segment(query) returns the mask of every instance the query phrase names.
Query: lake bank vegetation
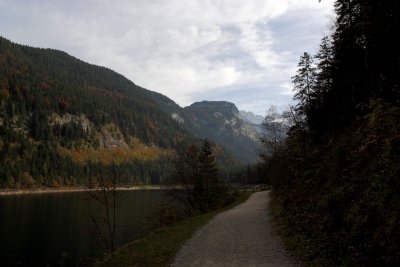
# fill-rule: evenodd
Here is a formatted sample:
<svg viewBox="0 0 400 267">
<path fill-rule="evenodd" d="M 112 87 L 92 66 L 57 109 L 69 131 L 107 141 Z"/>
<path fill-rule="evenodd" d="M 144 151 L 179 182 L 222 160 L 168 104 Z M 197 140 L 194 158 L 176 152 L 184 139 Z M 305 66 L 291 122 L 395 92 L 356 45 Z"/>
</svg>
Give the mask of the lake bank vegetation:
<svg viewBox="0 0 400 267">
<path fill-rule="evenodd" d="M 35 194 L 52 193 L 61 193 L 78 192 L 82 192 L 95 191 L 102 190 L 99 188 L 77 187 L 67 187 L 49 188 L 40 187 L 36 188 L 14 189 L 0 189 L 0 196 L 11 195 Z M 162 185 L 126 185 L 124 186 L 119 184 L 116 188 L 117 191 L 140 190 L 163 190 L 166 188 Z"/>
</svg>

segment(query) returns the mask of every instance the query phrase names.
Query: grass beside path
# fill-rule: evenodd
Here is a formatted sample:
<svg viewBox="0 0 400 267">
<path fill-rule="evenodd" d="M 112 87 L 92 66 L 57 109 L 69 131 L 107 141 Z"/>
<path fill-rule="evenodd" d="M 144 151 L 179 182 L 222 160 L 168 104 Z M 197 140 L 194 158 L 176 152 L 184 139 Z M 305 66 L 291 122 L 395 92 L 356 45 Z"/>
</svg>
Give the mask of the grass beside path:
<svg viewBox="0 0 400 267">
<path fill-rule="evenodd" d="M 172 263 L 176 254 L 183 244 L 188 239 L 200 228 L 216 215 L 246 201 L 252 193 L 248 192 L 244 192 L 239 195 L 235 202 L 228 206 L 219 210 L 191 217 L 183 221 L 170 226 L 161 228 L 151 233 L 147 236 L 141 239 L 136 240 L 123 246 L 112 253 L 107 255 L 104 259 L 94 264 L 95 267 L 107 266 L 142 266 L 155 267 L 166 266 Z"/>
</svg>

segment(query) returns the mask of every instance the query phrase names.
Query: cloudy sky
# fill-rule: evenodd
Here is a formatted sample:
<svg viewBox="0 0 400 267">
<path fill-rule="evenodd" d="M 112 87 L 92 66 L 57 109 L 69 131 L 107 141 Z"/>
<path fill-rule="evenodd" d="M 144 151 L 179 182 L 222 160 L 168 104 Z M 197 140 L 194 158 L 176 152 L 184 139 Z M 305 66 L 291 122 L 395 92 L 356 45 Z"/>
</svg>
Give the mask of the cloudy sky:
<svg viewBox="0 0 400 267">
<path fill-rule="evenodd" d="M 120 73 L 140 86 L 166 95 L 182 106 L 203 100 L 224 100 L 234 102 L 239 108 L 262 115 L 270 104 L 281 106 L 290 103 L 292 96 L 290 77 L 294 75 L 299 57 L 305 50 L 311 53 L 317 52 L 319 41 L 323 35 L 328 33 L 334 17 L 331 0 L 286 0 L 84 0 L 0 0 L 0 35 L 18 43 L 39 47 L 59 49 L 90 63 L 105 66 Z"/>
</svg>

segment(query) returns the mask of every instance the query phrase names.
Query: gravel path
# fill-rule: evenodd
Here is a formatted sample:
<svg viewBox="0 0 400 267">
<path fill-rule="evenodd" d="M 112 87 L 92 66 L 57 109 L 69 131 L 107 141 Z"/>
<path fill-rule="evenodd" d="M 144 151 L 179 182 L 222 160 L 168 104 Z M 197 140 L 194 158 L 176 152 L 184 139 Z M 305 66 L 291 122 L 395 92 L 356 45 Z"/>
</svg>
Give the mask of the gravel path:
<svg viewBox="0 0 400 267">
<path fill-rule="evenodd" d="M 199 266 L 267 266 L 271 267 L 280 266 L 299 266 L 287 255 L 283 249 L 281 239 L 272 233 L 270 218 L 268 212 L 269 192 L 263 191 L 255 193 L 244 203 L 232 209 L 218 215 L 213 219 L 204 227 L 197 232 L 183 247 L 178 253 L 172 266 L 176 267 Z"/>
</svg>

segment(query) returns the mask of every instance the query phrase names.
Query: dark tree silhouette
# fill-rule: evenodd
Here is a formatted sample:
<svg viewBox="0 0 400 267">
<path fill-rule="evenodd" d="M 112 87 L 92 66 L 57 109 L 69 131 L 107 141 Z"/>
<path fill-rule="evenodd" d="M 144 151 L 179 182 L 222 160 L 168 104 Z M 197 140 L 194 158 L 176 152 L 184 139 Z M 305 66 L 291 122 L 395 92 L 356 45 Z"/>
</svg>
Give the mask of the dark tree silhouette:
<svg viewBox="0 0 400 267">
<path fill-rule="evenodd" d="M 294 98 L 298 100 L 299 102 L 297 109 L 299 113 L 306 115 L 310 108 L 311 102 L 313 98 L 313 92 L 315 83 L 316 75 L 316 69 L 313 63 L 313 59 L 311 55 L 305 52 L 300 58 L 298 65 L 298 69 L 296 75 L 292 77 L 292 81 L 294 85 L 295 94 Z"/>
</svg>

